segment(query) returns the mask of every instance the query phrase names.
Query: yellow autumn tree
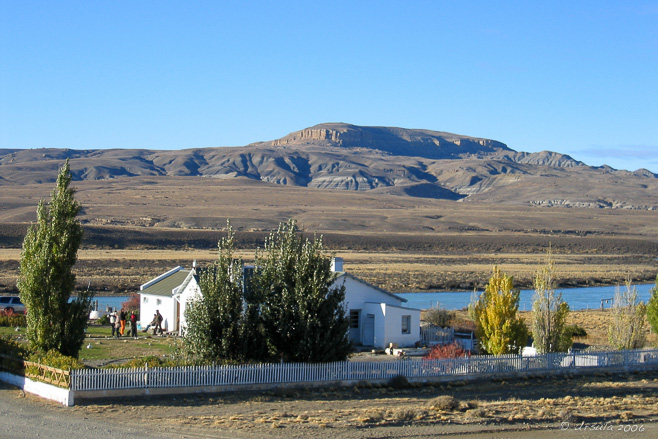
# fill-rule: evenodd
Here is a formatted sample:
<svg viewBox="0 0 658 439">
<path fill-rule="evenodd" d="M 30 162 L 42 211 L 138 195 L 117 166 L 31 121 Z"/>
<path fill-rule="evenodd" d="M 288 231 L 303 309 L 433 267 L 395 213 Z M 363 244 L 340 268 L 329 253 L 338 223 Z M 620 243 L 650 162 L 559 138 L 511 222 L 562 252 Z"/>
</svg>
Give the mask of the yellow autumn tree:
<svg viewBox="0 0 658 439">
<path fill-rule="evenodd" d="M 476 320 L 476 333 L 480 343 L 480 347 L 484 352 L 496 355 L 512 353 L 519 353 L 527 341 L 528 332 L 524 321 L 517 316 L 519 302 L 520 290 L 513 287 L 513 277 L 503 274 L 498 267 L 494 267 L 492 276 L 484 291 L 480 296 L 474 308 Z"/>
</svg>

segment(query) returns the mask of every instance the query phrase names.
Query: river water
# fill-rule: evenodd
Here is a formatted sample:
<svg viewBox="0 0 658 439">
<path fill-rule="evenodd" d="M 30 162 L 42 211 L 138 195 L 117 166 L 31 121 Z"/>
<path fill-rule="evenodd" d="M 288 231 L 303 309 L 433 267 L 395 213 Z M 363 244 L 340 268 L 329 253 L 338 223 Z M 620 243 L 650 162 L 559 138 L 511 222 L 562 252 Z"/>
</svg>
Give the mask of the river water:
<svg viewBox="0 0 658 439">
<path fill-rule="evenodd" d="M 399 293 L 398 296 L 407 299 L 405 307 L 421 309 L 427 309 L 437 305 L 444 309 L 455 310 L 467 307 L 471 300 L 472 292 L 415 292 L 413 293 Z M 563 300 L 567 302 L 572 310 L 595 309 L 601 309 L 601 299 L 613 299 L 617 287 L 583 287 L 555 290 L 562 293 Z M 130 297 L 116 296 L 98 296 L 94 298 L 94 303 L 98 300 L 98 310 L 105 311 L 109 307 L 120 309 L 123 302 L 127 301 Z M 521 290 L 519 311 L 528 311 L 532 309 L 533 290 Z M 635 285 L 640 300 L 646 303 L 650 295 L 650 290 L 655 284 Z M 612 301 L 604 303 L 605 308 L 610 308 Z"/>
<path fill-rule="evenodd" d="M 472 292 L 416 292 L 414 293 L 400 293 L 396 295 L 408 300 L 403 306 L 411 308 L 426 309 L 439 305 L 442 309 L 455 310 L 466 308 L 471 301 Z M 562 293 L 563 300 L 568 303 L 571 310 L 600 309 L 602 299 L 612 299 L 618 287 L 590 287 L 559 289 L 555 290 Z M 519 307 L 519 311 L 530 311 L 532 306 L 534 290 L 521 290 Z M 650 291 L 654 284 L 635 285 L 640 300 L 646 303 L 650 296 Z M 611 308 L 612 300 L 603 303 L 605 308 Z"/>
</svg>

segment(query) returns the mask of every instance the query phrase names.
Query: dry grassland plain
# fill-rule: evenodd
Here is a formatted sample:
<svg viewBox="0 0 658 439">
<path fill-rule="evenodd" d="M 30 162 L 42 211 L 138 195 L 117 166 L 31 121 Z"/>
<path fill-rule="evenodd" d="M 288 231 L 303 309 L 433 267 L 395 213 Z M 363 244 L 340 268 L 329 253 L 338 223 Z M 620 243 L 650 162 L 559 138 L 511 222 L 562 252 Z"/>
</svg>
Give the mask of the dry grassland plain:
<svg viewBox="0 0 658 439">
<path fill-rule="evenodd" d="M 556 256 L 562 287 L 582 285 L 617 285 L 628 277 L 638 282 L 651 282 L 658 272 L 658 211 L 529 207 L 524 205 L 459 202 L 379 194 L 375 191 L 357 192 L 282 186 L 246 179 L 223 179 L 180 177 L 136 177 L 111 180 L 75 182 L 76 196 L 83 207 L 80 217 L 86 233 L 76 270 L 80 287 L 89 285 L 99 293 L 128 293 L 137 291 L 140 284 L 177 265 L 189 267 L 194 259 L 204 263 L 216 257 L 216 246 L 229 218 L 238 235 L 239 245 L 246 260 L 253 258 L 255 248 L 262 245 L 265 236 L 281 222 L 293 217 L 308 236 L 322 235 L 328 250 L 345 259 L 345 269 L 366 280 L 393 292 L 432 290 L 470 290 L 485 286 L 494 264 L 515 277 L 517 286 L 529 287 L 547 249 L 551 246 Z M 35 219 L 38 199 L 48 197 L 52 184 L 4 186 L 0 214 L 0 292 L 14 291 L 18 269 L 19 251 L 27 225 Z"/>
</svg>

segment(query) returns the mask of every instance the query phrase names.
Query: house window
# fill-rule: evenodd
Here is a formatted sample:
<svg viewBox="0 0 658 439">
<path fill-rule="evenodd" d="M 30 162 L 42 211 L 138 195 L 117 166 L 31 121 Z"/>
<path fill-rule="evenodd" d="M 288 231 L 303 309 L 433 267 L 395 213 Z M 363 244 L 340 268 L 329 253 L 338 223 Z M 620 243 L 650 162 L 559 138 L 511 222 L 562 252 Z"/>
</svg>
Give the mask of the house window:
<svg viewBox="0 0 658 439">
<path fill-rule="evenodd" d="M 404 315 L 402 316 L 401 325 L 401 330 L 402 334 L 410 334 L 411 332 L 411 316 L 409 315 Z"/>
<path fill-rule="evenodd" d="M 143 303 L 148 303 L 148 298 L 147 297 L 143 297 Z"/>
<path fill-rule="evenodd" d="M 360 312 L 360 310 L 350 310 L 350 328 L 359 328 Z"/>
<path fill-rule="evenodd" d="M 162 301 L 161 303 L 161 299 L 157 299 L 156 302 L 157 305 L 161 305 Z"/>
</svg>

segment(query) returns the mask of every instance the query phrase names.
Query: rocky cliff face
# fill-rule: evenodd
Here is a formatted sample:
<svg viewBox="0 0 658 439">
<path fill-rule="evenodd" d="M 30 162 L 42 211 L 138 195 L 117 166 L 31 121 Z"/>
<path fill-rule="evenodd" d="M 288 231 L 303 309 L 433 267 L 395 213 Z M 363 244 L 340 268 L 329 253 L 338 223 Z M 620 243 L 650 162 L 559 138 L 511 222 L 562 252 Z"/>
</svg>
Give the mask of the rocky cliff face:
<svg viewBox="0 0 658 439">
<path fill-rule="evenodd" d="M 391 127 L 363 127 L 339 123 L 319 125 L 292 133 L 280 139 L 258 145 L 261 146 L 284 147 L 306 147 L 318 146 L 348 148 L 365 148 L 379 151 L 394 155 L 409 156 L 437 159 L 456 159 L 471 154 L 488 154 L 505 151 L 514 152 L 504 144 L 493 140 L 458 135 L 449 133 L 426 130 L 407 129 Z"/>
<path fill-rule="evenodd" d="M 319 125 L 294 132 L 280 139 L 233 148 L 213 148 L 170 151 L 132 150 L 101 150 L 79 151 L 60 149 L 18 150 L 0 150 L 0 185 L 53 182 L 59 167 L 66 158 L 70 159 L 74 178 L 80 180 L 100 180 L 138 176 L 201 176 L 217 178 L 246 178 L 278 184 L 338 190 L 372 191 L 407 196 L 545 206 L 658 209 L 658 176 L 646 170 L 632 172 L 615 170 L 609 167 L 592 168 L 566 155 L 548 151 L 534 153 L 518 152 L 497 141 L 436 131 L 387 127 L 366 127 L 334 123 Z"/>
</svg>

